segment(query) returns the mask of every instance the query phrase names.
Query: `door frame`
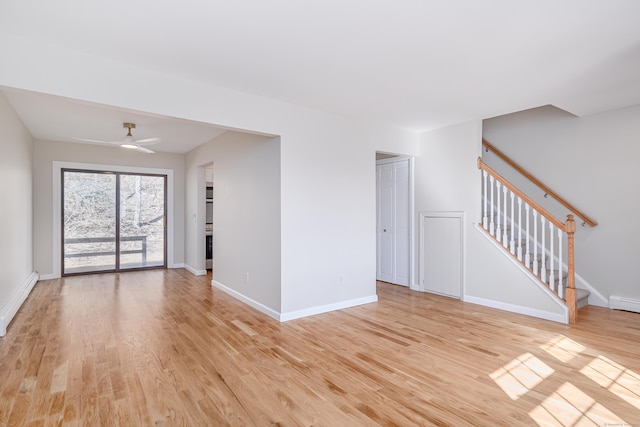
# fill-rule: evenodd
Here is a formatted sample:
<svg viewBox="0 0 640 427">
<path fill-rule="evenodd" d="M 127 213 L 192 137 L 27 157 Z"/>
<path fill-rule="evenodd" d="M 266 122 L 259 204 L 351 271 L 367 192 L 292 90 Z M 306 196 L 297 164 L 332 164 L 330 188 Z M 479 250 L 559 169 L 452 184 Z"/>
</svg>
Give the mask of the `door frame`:
<svg viewBox="0 0 640 427">
<path fill-rule="evenodd" d="M 415 158 L 411 156 L 399 155 L 398 156 L 377 160 L 375 165 L 391 163 L 408 160 L 409 172 L 409 211 L 410 215 L 409 222 L 409 283 L 408 287 L 413 290 L 419 290 L 419 285 L 416 281 L 415 266 L 415 242 L 416 238 L 415 233 L 415 215 L 414 168 Z M 376 190 L 376 263 L 376 280 L 377 278 L 377 254 L 379 250 L 378 245 L 378 223 L 377 180 L 377 170 L 374 170 Z"/>
<path fill-rule="evenodd" d="M 460 222 L 460 295 L 459 300 L 463 300 L 465 286 L 464 263 L 464 241 L 465 237 L 464 232 L 464 218 L 465 214 L 464 211 L 419 211 L 419 279 L 418 290 L 424 292 L 432 292 L 426 290 L 424 285 L 425 275 L 424 255 L 425 253 L 425 237 L 424 220 L 427 218 L 457 218 Z M 450 295 L 444 295 L 450 297 Z"/>
<path fill-rule="evenodd" d="M 174 222 L 174 169 L 154 168 L 99 164 L 93 164 L 76 162 L 52 161 L 52 260 L 52 275 L 46 275 L 47 279 L 61 278 L 62 253 L 61 211 L 61 201 L 62 169 L 76 169 L 106 172 L 117 172 L 139 174 L 166 175 L 166 239 L 166 249 L 167 253 L 165 259 L 167 268 L 181 268 L 184 264 L 176 265 L 174 261 L 174 241 L 175 237 Z"/>
</svg>

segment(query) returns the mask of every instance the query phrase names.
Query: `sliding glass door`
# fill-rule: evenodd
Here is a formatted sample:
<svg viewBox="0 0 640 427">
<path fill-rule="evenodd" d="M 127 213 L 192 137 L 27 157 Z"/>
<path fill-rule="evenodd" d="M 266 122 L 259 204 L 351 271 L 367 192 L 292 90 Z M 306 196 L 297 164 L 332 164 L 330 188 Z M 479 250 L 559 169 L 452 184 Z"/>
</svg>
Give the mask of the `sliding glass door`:
<svg viewBox="0 0 640 427">
<path fill-rule="evenodd" d="M 64 169 L 62 173 L 62 269 L 63 275 L 161 267 L 166 267 L 166 176 Z"/>
<path fill-rule="evenodd" d="M 120 207 L 119 228 L 120 269 L 124 269 L 165 266 L 165 176 L 159 176 L 120 174 L 119 203 Z"/>
<path fill-rule="evenodd" d="M 103 271 L 112 271 L 116 269 L 116 175 L 112 173 L 72 171 L 64 170 L 63 175 L 63 221 L 63 274 Z"/>
</svg>

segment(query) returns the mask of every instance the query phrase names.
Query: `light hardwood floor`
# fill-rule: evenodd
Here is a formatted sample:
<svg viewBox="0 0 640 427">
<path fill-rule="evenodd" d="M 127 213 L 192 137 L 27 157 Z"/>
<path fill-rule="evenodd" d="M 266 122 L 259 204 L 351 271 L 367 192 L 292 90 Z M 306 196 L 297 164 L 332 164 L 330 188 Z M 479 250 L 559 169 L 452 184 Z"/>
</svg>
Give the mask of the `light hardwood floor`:
<svg viewBox="0 0 640 427">
<path fill-rule="evenodd" d="M 396 425 L 499 426 L 640 424 L 640 315 L 591 307 L 579 311 L 578 325 L 571 327 L 482 307 L 378 282 L 379 302 L 280 324 L 211 287 L 209 277 L 196 277 L 183 270 L 152 271 L 75 277 L 38 283 L 0 342 L 0 425 L 207 426 L 230 425 L 322 425 L 329 426 Z"/>
</svg>

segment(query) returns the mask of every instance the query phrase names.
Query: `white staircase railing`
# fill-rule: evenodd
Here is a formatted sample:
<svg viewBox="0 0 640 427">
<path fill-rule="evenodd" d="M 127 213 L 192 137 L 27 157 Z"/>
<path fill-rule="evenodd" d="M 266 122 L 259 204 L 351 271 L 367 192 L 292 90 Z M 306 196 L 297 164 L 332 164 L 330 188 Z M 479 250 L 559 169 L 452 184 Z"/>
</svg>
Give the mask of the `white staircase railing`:
<svg viewBox="0 0 640 427">
<path fill-rule="evenodd" d="M 574 245 L 575 222 L 572 215 L 568 215 L 566 221 L 563 223 L 484 163 L 481 158 L 478 158 L 478 168 L 482 170 L 482 192 L 483 196 L 482 217 L 482 228 L 507 250 L 516 259 L 536 276 L 544 284 L 560 298 L 565 300 L 569 310 L 569 323 L 575 323 L 576 313 Z M 563 261 L 566 256 L 567 272 L 563 271 Z M 566 290 L 564 285 L 566 279 Z"/>
</svg>

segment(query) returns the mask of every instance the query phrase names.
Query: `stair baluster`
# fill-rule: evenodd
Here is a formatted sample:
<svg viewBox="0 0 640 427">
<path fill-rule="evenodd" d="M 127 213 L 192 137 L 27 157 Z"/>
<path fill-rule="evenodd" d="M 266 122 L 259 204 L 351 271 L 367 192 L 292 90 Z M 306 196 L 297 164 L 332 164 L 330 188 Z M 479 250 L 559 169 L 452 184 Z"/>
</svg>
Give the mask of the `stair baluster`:
<svg viewBox="0 0 640 427">
<path fill-rule="evenodd" d="M 497 200 L 497 213 L 496 217 L 497 225 L 495 237 L 496 235 L 498 242 L 502 242 L 501 221 L 501 209 L 500 205 L 501 197 L 501 184 L 498 180 L 498 182 L 496 182 L 496 187 L 498 195 Z"/>
<path fill-rule="evenodd" d="M 488 204 L 487 195 L 487 180 L 488 174 L 486 171 L 482 171 L 483 179 L 483 191 L 484 199 L 483 208 L 483 228 L 487 229 L 487 220 L 488 222 L 487 213 L 487 202 Z"/>
<path fill-rule="evenodd" d="M 525 262 L 525 266 L 531 270 L 531 264 L 530 233 L 530 207 L 528 203 L 525 203 L 526 221 L 526 245 Z"/>
<path fill-rule="evenodd" d="M 520 231 L 518 235 L 517 256 L 518 260 L 521 262 L 523 261 L 522 244 L 522 234 Z M 522 226 L 522 200 L 519 196 L 518 199 L 518 223 L 520 229 Z"/>
<path fill-rule="evenodd" d="M 536 210 L 534 208 L 533 213 L 534 230 L 533 234 L 534 240 L 533 249 L 534 253 L 533 268 L 533 272 L 537 277 L 538 275 L 539 270 L 538 253 L 538 247 L 537 242 L 538 244 L 537 222 L 537 218 L 538 214 Z"/>
<path fill-rule="evenodd" d="M 490 205 L 491 207 L 490 228 L 490 234 L 495 237 L 495 230 L 494 219 L 495 215 L 494 210 L 494 182 L 495 180 L 493 176 L 490 176 L 491 192 L 491 201 Z"/>
<path fill-rule="evenodd" d="M 503 186 L 504 208 L 504 214 L 503 221 L 504 219 L 503 235 L 502 242 L 504 247 L 508 249 L 508 241 L 507 224 L 506 224 L 508 217 L 507 193 L 508 190 L 506 186 Z"/>
<path fill-rule="evenodd" d="M 510 245 L 510 251 L 514 256 L 515 254 L 515 219 L 514 217 L 515 213 L 514 204 L 515 194 L 511 191 L 510 190 L 511 208 L 511 238 L 509 243 Z"/>
<path fill-rule="evenodd" d="M 549 275 L 549 284 L 552 290 L 557 293 L 555 278 L 554 261 L 555 260 L 554 253 L 554 246 L 555 248 L 554 239 L 555 235 L 554 234 L 554 226 L 552 222 L 549 222 L 549 239 L 550 251 L 549 262 L 550 266 Z"/>
<path fill-rule="evenodd" d="M 546 218 L 542 215 L 540 216 L 541 224 L 541 264 L 541 270 L 539 276 L 543 282 L 543 283 L 547 283 L 546 254 L 545 248 L 546 226 L 545 228 L 546 222 Z"/>
</svg>

